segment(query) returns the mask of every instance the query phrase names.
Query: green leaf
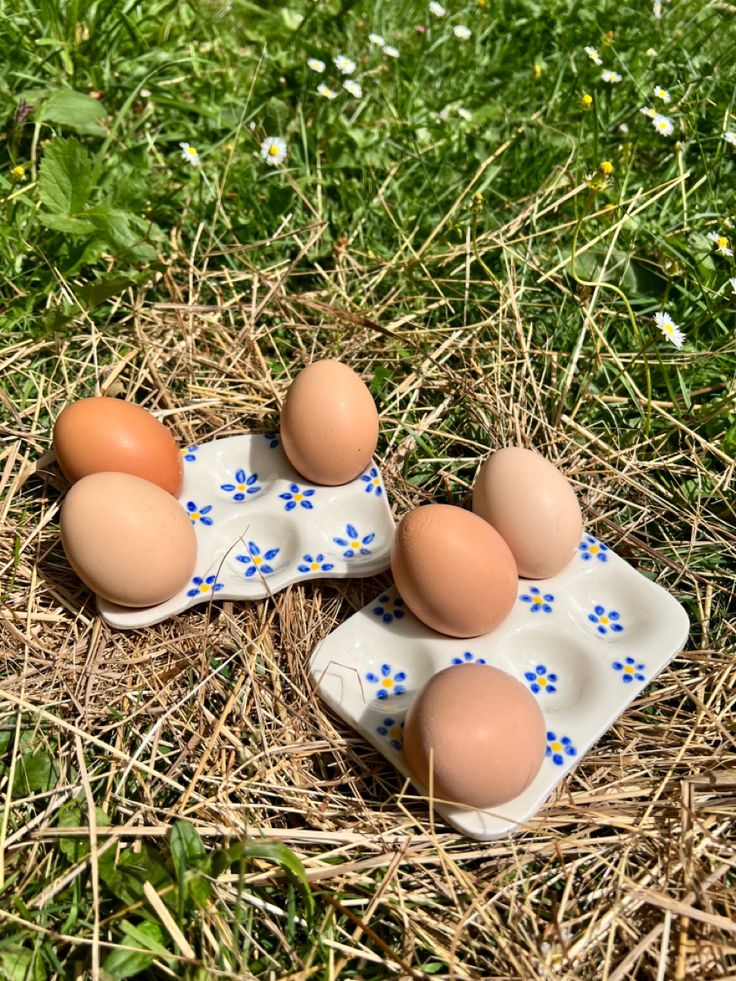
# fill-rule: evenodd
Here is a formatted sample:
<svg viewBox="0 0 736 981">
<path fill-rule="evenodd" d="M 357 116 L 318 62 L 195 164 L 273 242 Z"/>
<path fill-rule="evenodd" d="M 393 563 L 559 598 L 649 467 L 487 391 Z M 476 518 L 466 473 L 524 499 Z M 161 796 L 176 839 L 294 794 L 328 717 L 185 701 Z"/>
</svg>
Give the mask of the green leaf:
<svg viewBox="0 0 736 981">
<path fill-rule="evenodd" d="M 60 231 L 70 234 L 90 235 L 97 231 L 97 227 L 93 222 L 83 219 L 70 217 L 65 215 L 58 215 L 45 212 L 40 212 L 38 216 L 40 221 L 44 226 L 53 230 Z"/>
<path fill-rule="evenodd" d="M 58 781 L 59 773 L 58 765 L 53 757 L 45 751 L 36 751 L 28 750 L 19 756 L 13 787 L 13 795 L 17 797 L 26 796 L 33 793 L 49 791 L 55 787 Z"/>
<path fill-rule="evenodd" d="M 100 876 L 110 890 L 125 903 L 131 904 L 144 899 L 143 884 L 148 881 L 160 892 L 173 885 L 172 877 L 166 868 L 159 853 L 151 845 L 143 844 L 138 852 L 129 846 L 120 856 L 116 865 L 112 867 L 100 865 Z M 171 906 L 174 890 L 170 890 L 161 898 Z"/>
<path fill-rule="evenodd" d="M 201 873 L 209 870 L 210 863 L 200 836 L 191 823 L 182 820 L 175 822 L 170 834 L 170 847 L 176 876 L 179 886 L 179 916 L 183 915 L 186 898 L 191 895 L 199 905 L 203 905 L 210 895 L 211 887 L 208 881 Z"/>
<path fill-rule="evenodd" d="M 0 976 L 5 981 L 45 981 L 47 974 L 41 957 L 26 948 L 19 945 L 12 944 L 0 950 Z"/>
<path fill-rule="evenodd" d="M 102 968 L 111 979 L 118 979 L 131 977 L 146 969 L 158 956 L 170 957 L 171 955 L 164 945 L 166 937 L 160 924 L 150 921 L 144 921 L 138 924 L 123 919 L 121 925 L 123 932 L 122 944 L 151 950 L 150 954 L 121 950 L 113 950 L 104 960 Z"/>
<path fill-rule="evenodd" d="M 57 824 L 59 828 L 76 827 L 83 828 L 87 826 L 87 812 L 77 800 L 71 800 L 66 802 L 59 808 Z M 59 851 L 73 864 L 85 857 L 89 854 L 90 848 L 89 836 L 82 832 L 78 838 L 63 838 L 59 840 Z M 97 826 L 102 827 L 109 826 L 110 820 L 107 814 L 100 808 L 95 808 Z M 114 850 L 110 850 L 101 857 L 100 861 L 111 863 L 114 858 Z"/>
<path fill-rule="evenodd" d="M 59 124 L 81 134 L 104 135 L 105 131 L 99 121 L 107 114 L 102 104 L 89 96 L 71 89 L 64 89 L 53 92 L 36 107 L 35 121 Z"/>
<path fill-rule="evenodd" d="M 70 217 L 79 215 L 87 204 L 91 191 L 92 165 L 88 151 L 77 139 L 71 137 L 66 139 L 56 138 L 47 146 L 41 166 L 39 177 L 39 193 L 41 204 L 51 213 Z"/>
<path fill-rule="evenodd" d="M 297 855 L 286 846 L 277 842 L 244 840 L 236 843 L 214 856 L 213 867 L 213 875 L 217 876 L 237 862 L 242 862 L 248 859 L 258 859 L 276 864 L 282 868 L 294 885 L 298 886 L 304 898 L 307 918 L 311 918 L 314 911 L 314 901 L 304 867 Z"/>
<path fill-rule="evenodd" d="M 296 31 L 304 20 L 304 16 L 299 12 L 287 7 L 283 7 L 280 12 L 282 20 L 288 31 Z"/>
</svg>

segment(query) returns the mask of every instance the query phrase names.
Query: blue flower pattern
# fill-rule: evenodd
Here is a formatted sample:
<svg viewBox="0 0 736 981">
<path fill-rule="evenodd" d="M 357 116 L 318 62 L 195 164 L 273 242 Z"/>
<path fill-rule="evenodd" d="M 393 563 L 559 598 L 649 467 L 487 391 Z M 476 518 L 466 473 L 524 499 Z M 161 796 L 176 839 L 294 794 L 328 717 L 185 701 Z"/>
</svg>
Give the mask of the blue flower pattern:
<svg viewBox="0 0 736 981">
<path fill-rule="evenodd" d="M 586 535 L 578 547 L 579 554 L 584 561 L 597 560 L 604 563 L 608 561 L 609 547 L 591 536 Z"/>
<path fill-rule="evenodd" d="M 370 550 L 367 546 L 375 539 L 375 533 L 370 533 L 361 537 L 359 532 L 354 525 L 348 524 L 345 526 L 346 538 L 338 537 L 333 538 L 334 543 L 344 550 L 342 556 L 349 559 L 359 555 L 367 555 L 371 554 Z"/>
<path fill-rule="evenodd" d="M 378 497 L 382 496 L 383 490 L 381 484 L 381 479 L 377 467 L 372 467 L 368 473 L 361 476 L 361 481 L 365 482 L 365 488 L 364 489 L 367 494 L 374 494 Z"/>
<path fill-rule="evenodd" d="M 552 604 L 555 598 L 553 594 L 549 593 L 542 593 L 538 587 L 532 586 L 526 594 L 522 594 L 519 598 L 521 602 L 529 604 L 530 612 L 533 614 L 541 612 L 548 614 L 553 612 Z"/>
<path fill-rule="evenodd" d="M 375 728 L 378 734 L 388 739 L 391 746 L 397 750 L 401 750 L 403 746 L 403 738 L 404 722 L 399 722 L 391 717 L 385 717 L 382 724 Z"/>
<path fill-rule="evenodd" d="M 236 561 L 243 563 L 247 566 L 244 574 L 247 579 L 258 573 L 265 575 L 275 572 L 273 566 L 269 564 L 280 553 L 280 548 L 272 548 L 262 552 L 261 548 L 253 541 L 247 542 L 248 553 L 235 556 Z"/>
<path fill-rule="evenodd" d="M 565 757 L 575 757 L 577 752 L 570 738 L 566 736 L 562 737 L 558 737 L 554 732 L 548 730 L 547 735 L 547 744 L 545 754 L 556 766 L 562 766 L 565 762 Z"/>
<path fill-rule="evenodd" d="M 476 657 L 471 651 L 465 651 L 462 656 L 457 656 L 452 658 L 451 663 L 453 665 L 457 665 L 474 663 L 484 665 L 487 663 L 485 659 L 480 657 Z"/>
<path fill-rule="evenodd" d="M 406 673 L 400 670 L 392 673 L 391 664 L 385 663 L 380 666 L 380 676 L 372 672 L 367 672 L 365 677 L 368 682 L 379 686 L 375 693 L 375 697 L 381 700 L 385 700 L 391 695 L 398 695 L 403 694 L 406 690 L 404 683 L 407 677 Z"/>
<path fill-rule="evenodd" d="M 269 442 L 269 448 L 274 449 L 279 446 L 279 438 L 277 433 L 272 432 L 264 433 L 264 438 Z"/>
<path fill-rule="evenodd" d="M 193 587 L 187 591 L 187 596 L 190 597 L 200 596 L 217 592 L 224 588 L 223 584 L 216 581 L 216 575 L 211 575 L 205 578 L 197 576 L 192 579 Z"/>
<path fill-rule="evenodd" d="M 545 665 L 537 664 L 533 671 L 527 671 L 524 676 L 529 685 L 531 691 L 535 694 L 545 691 L 551 694 L 555 693 L 557 689 L 556 684 L 558 680 L 558 676 L 554 673 L 549 671 Z"/>
<path fill-rule="evenodd" d="M 593 613 L 588 614 L 587 618 L 590 623 L 595 626 L 596 631 L 601 635 L 606 635 L 609 633 L 619 633 L 623 631 L 624 627 L 620 622 L 620 613 L 615 610 L 607 610 L 603 605 L 595 605 Z"/>
<path fill-rule="evenodd" d="M 334 569 L 334 565 L 324 560 L 325 556 L 321 553 L 314 555 L 305 552 L 302 559 L 302 563 L 298 565 L 298 571 L 302 573 L 319 572 L 327 572 Z"/>
<path fill-rule="evenodd" d="M 180 450 L 181 455 L 186 462 L 195 462 L 197 458 L 196 454 L 199 448 L 200 447 L 196 444 Z"/>
<path fill-rule="evenodd" d="M 287 512 L 291 511 L 298 507 L 308 510 L 312 510 L 314 506 L 310 499 L 315 493 L 314 488 L 306 488 L 302 489 L 295 483 L 291 483 L 289 487 L 289 491 L 279 494 L 279 498 L 286 501 L 284 510 Z"/>
<path fill-rule="evenodd" d="M 377 600 L 377 604 L 372 610 L 372 614 L 378 617 L 388 624 L 395 620 L 399 620 L 403 618 L 405 614 L 404 608 L 404 601 L 399 597 L 393 597 L 388 594 L 381 594 Z"/>
<path fill-rule="evenodd" d="M 262 488 L 257 485 L 258 475 L 255 473 L 248 475 L 244 469 L 240 468 L 235 472 L 235 483 L 228 482 L 220 485 L 220 489 L 232 495 L 234 501 L 239 502 L 245 500 L 247 495 L 252 495 L 259 492 Z"/>
<path fill-rule="evenodd" d="M 619 672 L 622 682 L 626 683 L 630 683 L 635 680 L 639 682 L 645 681 L 645 676 L 643 673 L 646 667 L 644 663 L 637 662 L 634 657 L 626 657 L 623 662 L 617 661 L 612 663 L 613 670 Z"/>
<path fill-rule="evenodd" d="M 193 526 L 198 522 L 209 527 L 213 525 L 213 520 L 209 515 L 212 510 L 212 505 L 207 505 L 200 508 L 192 501 L 186 502 L 186 508 Z"/>
</svg>

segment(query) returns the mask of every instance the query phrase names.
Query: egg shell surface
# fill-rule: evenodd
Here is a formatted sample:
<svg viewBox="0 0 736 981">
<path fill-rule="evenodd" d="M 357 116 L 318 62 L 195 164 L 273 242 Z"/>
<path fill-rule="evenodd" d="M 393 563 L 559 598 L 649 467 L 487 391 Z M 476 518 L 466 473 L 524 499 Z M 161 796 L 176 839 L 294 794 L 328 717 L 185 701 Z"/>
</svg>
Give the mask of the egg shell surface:
<svg viewBox="0 0 736 981">
<path fill-rule="evenodd" d="M 582 515 L 576 495 L 570 483 L 555 466 L 538 453 L 521 447 L 506 447 L 494 453 L 484 462 L 475 480 L 472 502 L 473 511 L 493 526 L 507 543 L 515 558 L 520 576 L 535 579 L 549 578 L 562 571 L 575 555 L 582 533 Z"/>
<path fill-rule="evenodd" d="M 95 397 L 79 400 L 66 407 L 57 418 L 54 428 L 53 439 L 58 462 L 64 475 L 71 484 L 84 477 L 97 472 L 118 472 L 131 474 L 153 482 L 175 497 L 180 493 L 183 479 L 183 465 L 180 450 L 168 429 L 146 410 L 134 403 L 111 397 Z"/>
<path fill-rule="evenodd" d="M 312 483 L 334 486 L 349 482 L 364 470 L 374 454 L 378 440 L 379 422 L 377 409 L 369 390 L 357 373 L 337 360 L 322 360 L 310 364 L 300 372 L 289 387 L 281 415 L 281 438 L 283 448 L 292 466 Z"/>
<path fill-rule="evenodd" d="M 405 516 L 398 526 L 391 554 L 391 569 L 397 589 L 405 603 L 420 620 L 438 632 L 456 637 L 472 637 L 487 633 L 496 627 L 510 612 L 516 597 L 518 576 L 515 562 L 510 550 L 499 534 L 486 522 L 473 513 L 452 505 L 430 504 L 416 509 Z"/>
<path fill-rule="evenodd" d="M 447 668 L 433 676 L 415 698 L 405 720 L 403 743 L 407 764 L 418 781 L 433 792 L 434 797 L 472 807 L 485 808 L 501 805 L 515 798 L 527 788 L 538 773 L 545 755 L 546 735 L 544 718 L 537 702 L 526 687 L 506 672 L 486 665 L 466 664 Z M 430 756 L 432 771 L 430 783 Z"/>
<path fill-rule="evenodd" d="M 164 602 L 180 590 L 192 575 L 197 557 L 196 537 L 190 518 L 175 498 L 155 484 L 134 475 L 107 472 L 89 475 L 76 482 L 66 496 L 61 513 L 61 538 L 69 562 L 85 584 L 103 599 L 126 607 L 145 607 Z"/>
</svg>

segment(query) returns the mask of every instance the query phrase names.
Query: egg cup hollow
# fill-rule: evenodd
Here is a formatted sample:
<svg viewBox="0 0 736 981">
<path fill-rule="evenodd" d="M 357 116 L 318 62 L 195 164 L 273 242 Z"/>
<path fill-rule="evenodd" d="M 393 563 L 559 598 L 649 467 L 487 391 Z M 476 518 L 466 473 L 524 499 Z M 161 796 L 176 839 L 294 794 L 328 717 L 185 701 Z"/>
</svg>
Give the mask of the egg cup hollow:
<svg viewBox="0 0 736 981">
<path fill-rule="evenodd" d="M 100 616 L 115 628 L 132 629 L 153 625 L 200 603 L 216 600 L 254 600 L 266 597 L 296 582 L 314 579 L 366 577 L 388 570 L 394 525 L 379 468 L 373 461 L 358 478 L 342 486 L 322 486 L 308 483 L 289 464 L 276 433 L 227 437 L 182 449 L 184 480 L 178 500 L 191 519 L 197 539 L 198 555 L 192 577 L 176 595 L 156 606 L 139 609 L 121 607 L 97 597 Z"/>
<path fill-rule="evenodd" d="M 643 576 L 605 544 L 584 532 L 574 559 L 557 576 L 541 581 L 519 579 L 517 598 L 509 615 L 492 633 L 466 640 L 442 636 L 420 622 L 407 608 L 394 588 L 385 591 L 328 635 L 311 654 L 310 680 L 325 703 L 379 750 L 411 782 L 422 797 L 429 798 L 428 789 L 416 781 L 403 755 L 403 722 L 414 697 L 430 677 L 453 664 L 482 663 L 503 669 L 525 685 L 537 700 L 546 724 L 545 757 L 538 775 L 521 795 L 490 810 L 432 802 L 434 809 L 457 831 L 476 840 L 493 840 L 517 831 L 533 818 L 569 771 L 682 649 L 690 632 L 687 612 L 667 590 Z"/>
</svg>

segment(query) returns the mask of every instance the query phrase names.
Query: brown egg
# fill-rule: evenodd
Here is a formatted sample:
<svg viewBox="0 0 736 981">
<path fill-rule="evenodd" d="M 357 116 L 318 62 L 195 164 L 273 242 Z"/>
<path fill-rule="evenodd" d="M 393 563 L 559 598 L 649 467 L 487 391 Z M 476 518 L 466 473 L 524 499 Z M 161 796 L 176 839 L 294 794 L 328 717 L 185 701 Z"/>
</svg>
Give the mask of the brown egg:
<svg viewBox="0 0 736 981">
<path fill-rule="evenodd" d="M 377 445 L 379 423 L 377 410 L 369 390 L 357 374 L 346 365 L 335 360 L 321 360 L 309 365 L 300 372 L 289 387 L 281 416 L 281 436 L 283 448 L 292 466 L 310 482 L 325 485 L 340 485 L 356 478 L 370 462 Z"/>
<path fill-rule="evenodd" d="M 481 467 L 474 484 L 472 510 L 492 525 L 506 541 L 514 556 L 521 576 L 534 579 L 543 579 L 557 574 L 571 561 L 579 544 L 582 531 L 582 518 L 579 504 L 572 486 L 556 467 L 536 452 L 519 447 L 507 447 L 492 454 Z"/>
<path fill-rule="evenodd" d="M 56 421 L 53 437 L 58 462 L 67 480 L 72 483 L 89 474 L 101 472 L 119 472 L 132 474 L 149 480 L 175 496 L 180 493 L 183 477 L 183 468 L 180 450 L 168 429 L 148 412 L 136 404 L 114 398 L 97 397 L 83 399 L 71 404 L 62 411 Z"/>
<path fill-rule="evenodd" d="M 403 741 L 405 757 L 412 774 L 437 798 L 479 808 L 495 807 L 514 799 L 529 786 L 541 767 L 546 747 L 546 733 L 543 715 L 535 699 L 523 684 L 505 672 L 487 665 L 466 664 L 450 667 L 434 675 L 416 697 L 406 717 Z M 432 781 L 430 785 L 430 754 L 432 763 Z"/>
<path fill-rule="evenodd" d="M 175 498 L 158 486 L 137 476 L 109 472 L 89 475 L 76 482 L 67 494 L 61 513 L 61 538 L 69 562 L 86 585 L 104 599 L 121 606 L 140 607 L 156 605 L 172 597 L 186 584 L 192 575 L 197 556 L 196 536 L 190 518 Z"/>
<path fill-rule="evenodd" d="M 405 603 L 420 620 L 438 632 L 458 637 L 471 637 L 489 632 L 507 616 L 516 598 L 518 577 L 515 562 L 507 545 L 489 524 L 470 512 L 451 505 L 433 504 L 418 508 L 405 516 L 398 526 L 391 553 L 391 568 L 396 586 Z"/>
</svg>

